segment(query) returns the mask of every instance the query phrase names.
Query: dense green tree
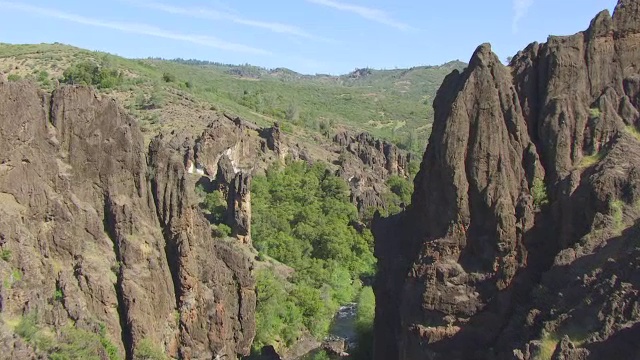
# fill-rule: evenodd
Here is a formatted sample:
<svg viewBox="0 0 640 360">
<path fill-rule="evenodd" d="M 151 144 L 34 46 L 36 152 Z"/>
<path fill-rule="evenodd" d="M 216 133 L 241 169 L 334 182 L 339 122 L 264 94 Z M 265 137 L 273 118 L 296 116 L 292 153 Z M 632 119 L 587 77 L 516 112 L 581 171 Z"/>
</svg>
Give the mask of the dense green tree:
<svg viewBox="0 0 640 360">
<path fill-rule="evenodd" d="M 64 71 L 62 81 L 64 83 L 70 84 L 93 85 L 103 89 L 112 88 L 117 86 L 122 83 L 123 76 L 121 72 L 111 66 L 107 63 L 100 65 L 92 61 L 82 61 L 71 66 Z"/>
<path fill-rule="evenodd" d="M 411 183 L 406 179 L 400 176 L 394 175 L 389 178 L 386 182 L 391 192 L 398 196 L 399 200 L 407 204 L 411 201 L 411 196 L 413 191 Z"/>
<path fill-rule="evenodd" d="M 254 245 L 262 256 L 269 256 L 293 268 L 296 272 L 287 280 L 262 273 L 258 278 L 258 306 L 257 313 L 258 333 L 255 347 L 275 342 L 286 343 L 300 335 L 301 327 L 293 327 L 289 321 L 295 320 L 315 336 L 322 337 L 329 329 L 333 316 L 340 305 L 354 300 L 361 286 L 360 277 L 374 272 L 373 241 L 370 231 L 358 232 L 351 224 L 359 217 L 354 205 L 350 203 L 348 185 L 329 171 L 324 163 L 311 164 L 295 161 L 282 168 L 276 165 L 268 169 L 265 177 L 255 177 L 252 184 L 252 208 L 253 212 L 252 235 Z"/>
</svg>

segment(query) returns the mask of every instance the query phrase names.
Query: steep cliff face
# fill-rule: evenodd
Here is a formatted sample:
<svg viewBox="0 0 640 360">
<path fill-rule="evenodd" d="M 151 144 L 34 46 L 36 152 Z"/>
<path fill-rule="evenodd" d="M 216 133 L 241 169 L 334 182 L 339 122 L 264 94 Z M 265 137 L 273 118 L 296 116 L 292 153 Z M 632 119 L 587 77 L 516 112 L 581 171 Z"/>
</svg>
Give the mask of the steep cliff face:
<svg viewBox="0 0 640 360">
<path fill-rule="evenodd" d="M 138 127 L 112 100 L 102 99 L 91 90 L 80 87 L 65 87 L 45 95 L 27 83 L 0 83 L 0 244 L 3 254 L 0 267 L 3 284 L 0 294 L 0 347 L 6 359 L 24 359 L 39 356 L 34 348 L 12 333 L 12 326 L 22 317 L 36 315 L 39 327 L 56 332 L 70 324 L 96 334 L 103 328 L 106 338 L 116 346 L 121 355 L 131 358 L 134 350 L 143 340 L 165 350 L 172 356 L 190 359 L 247 353 L 255 331 L 253 315 L 255 296 L 250 261 L 229 245 L 212 237 L 207 223 L 192 200 L 195 181 L 188 176 L 178 144 L 157 139 L 151 144 L 148 165 L 142 136 Z"/>
<path fill-rule="evenodd" d="M 370 207 L 385 206 L 382 195 L 386 189 L 385 181 L 391 176 L 409 177 L 409 169 L 410 155 L 389 142 L 376 139 L 368 133 L 354 134 L 348 131 L 342 131 L 334 136 L 333 141 L 336 145 L 336 151 L 340 153 L 338 175 L 350 184 L 352 202 L 356 205 L 361 212 Z"/>
<path fill-rule="evenodd" d="M 612 18 L 607 11 L 598 14 L 587 31 L 569 37 L 550 37 L 547 43 L 530 45 L 505 68 L 487 44 L 478 47 L 465 71 L 448 75 L 434 102 L 435 120 L 433 131 L 416 180 L 412 206 L 397 217 L 375 221 L 374 230 L 380 269 L 375 288 L 377 300 L 375 359 L 543 359 L 545 350 L 557 348 L 556 358 L 597 359 L 618 354 L 627 359 L 640 353 L 638 346 L 623 341 L 637 332 L 640 317 L 637 230 L 640 195 L 640 139 L 638 135 L 640 78 L 640 2 L 636 0 L 620 1 Z"/>
</svg>

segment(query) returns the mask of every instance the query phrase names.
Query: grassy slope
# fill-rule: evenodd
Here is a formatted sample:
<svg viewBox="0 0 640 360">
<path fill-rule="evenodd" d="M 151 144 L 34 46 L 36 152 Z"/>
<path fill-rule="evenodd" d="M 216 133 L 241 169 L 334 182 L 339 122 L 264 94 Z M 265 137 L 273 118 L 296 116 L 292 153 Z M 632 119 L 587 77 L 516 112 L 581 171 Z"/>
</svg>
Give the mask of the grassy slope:
<svg viewBox="0 0 640 360">
<path fill-rule="evenodd" d="M 25 78 L 37 79 L 42 70 L 46 71 L 51 84 L 43 86 L 51 88 L 67 67 L 82 60 L 92 59 L 98 62 L 107 62 L 125 73 L 125 82 L 116 88 L 103 91 L 119 100 L 138 119 L 149 135 L 162 130 L 179 129 L 198 134 L 217 109 L 249 119 L 264 126 L 276 120 L 288 120 L 299 133 L 322 131 L 331 133 L 330 128 L 338 125 L 368 131 L 380 137 L 404 143 L 413 142 L 413 150 L 420 151 L 428 137 L 432 115 L 431 102 L 443 78 L 454 69 L 464 68 L 465 63 L 453 62 L 440 66 L 390 70 L 362 70 L 342 76 L 302 75 L 286 69 L 268 70 L 251 66 L 235 66 L 202 62 L 194 64 L 181 61 L 169 61 L 156 59 L 134 60 L 59 44 L 18 45 L 0 44 L 0 72 L 6 75 L 15 74 Z M 141 94 L 148 95 L 159 92 L 164 103 L 161 109 L 142 110 L 135 107 L 135 98 Z M 167 83 L 161 80 L 164 73 L 170 73 L 176 78 L 175 82 Z"/>
</svg>

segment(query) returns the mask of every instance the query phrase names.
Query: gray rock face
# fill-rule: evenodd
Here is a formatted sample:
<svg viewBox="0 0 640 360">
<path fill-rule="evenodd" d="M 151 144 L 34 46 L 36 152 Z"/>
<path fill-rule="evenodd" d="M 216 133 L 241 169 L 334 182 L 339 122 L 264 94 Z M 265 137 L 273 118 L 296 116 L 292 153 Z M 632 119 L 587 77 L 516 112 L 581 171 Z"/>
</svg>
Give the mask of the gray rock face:
<svg viewBox="0 0 640 360">
<path fill-rule="evenodd" d="M 509 67 L 503 66 L 488 44 L 478 47 L 465 71 L 449 74 L 434 100 L 435 120 L 432 134 L 416 181 L 412 205 L 404 214 L 374 222 L 379 272 L 376 281 L 375 359 L 532 359 L 545 349 L 555 349 L 555 358 L 578 359 L 600 359 L 615 354 L 629 359 L 640 353 L 639 346 L 619 346 L 640 321 L 637 244 L 634 240 L 640 215 L 640 140 L 637 134 L 639 124 L 640 2 L 636 0 L 620 1 L 612 18 L 606 11 L 599 14 L 585 32 L 565 37 L 550 37 L 546 44 L 534 43 L 515 56 Z M 545 192 L 550 204 L 544 204 Z"/>
<path fill-rule="evenodd" d="M 395 175 L 406 178 L 410 175 L 408 167 L 411 155 L 388 142 L 379 140 L 367 133 L 353 134 L 347 130 L 334 135 L 333 141 L 337 148 L 341 152 L 340 167 L 336 174 L 349 183 L 353 202 L 361 212 L 370 207 L 384 207 L 385 205 L 382 195 L 386 189 L 385 182 L 389 177 Z"/>
<path fill-rule="evenodd" d="M 110 341 L 129 357 L 141 340 L 147 340 L 176 357 L 187 359 L 209 357 L 223 352 L 231 356 L 247 353 L 255 331 L 253 313 L 255 298 L 249 260 L 225 244 L 214 242 L 203 217 L 190 200 L 194 188 L 189 186 L 179 144 L 157 139 L 152 143 L 148 157 L 138 126 L 111 100 L 102 99 L 91 90 L 81 87 L 65 87 L 48 94 L 40 93 L 35 86 L 25 83 L 1 83 L 0 91 L 0 246 L 10 257 L 0 262 L 0 276 L 8 281 L 0 292 L 1 317 L 0 348 L 8 359 L 37 358 L 30 347 L 10 335 L 9 320 L 38 313 L 39 326 L 57 329 L 73 323 L 84 330 L 96 332 L 103 326 Z"/>
</svg>

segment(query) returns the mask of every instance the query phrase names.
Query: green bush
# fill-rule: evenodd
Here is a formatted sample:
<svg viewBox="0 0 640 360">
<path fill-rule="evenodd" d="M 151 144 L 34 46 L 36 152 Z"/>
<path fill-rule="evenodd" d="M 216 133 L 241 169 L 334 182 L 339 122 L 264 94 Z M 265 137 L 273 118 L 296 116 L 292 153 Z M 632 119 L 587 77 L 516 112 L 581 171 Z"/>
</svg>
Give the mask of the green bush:
<svg viewBox="0 0 640 360">
<path fill-rule="evenodd" d="M 50 335 L 51 332 L 43 330 L 37 325 L 37 317 L 36 313 L 31 313 L 23 317 L 14 329 L 15 333 L 26 341 L 30 343 L 39 351 L 47 354 L 49 359 L 54 360 L 103 360 L 105 353 L 110 360 L 121 360 L 118 348 L 107 339 L 104 325 L 100 325 L 101 333 L 97 334 L 84 330 L 70 326 L 63 328 L 57 336 Z"/>
<path fill-rule="evenodd" d="M 19 81 L 23 78 L 20 75 L 16 74 L 9 74 L 7 78 L 8 81 L 13 82 Z"/>
<path fill-rule="evenodd" d="M 410 203 L 413 190 L 413 186 L 411 182 L 404 178 L 396 175 L 392 175 L 386 182 L 391 192 L 398 196 L 399 200 L 406 204 Z"/>
<path fill-rule="evenodd" d="M 595 153 L 591 155 L 584 156 L 581 160 L 579 167 L 581 169 L 585 169 L 595 165 L 601 161 L 604 157 L 606 155 L 606 151 L 602 150 L 600 151 Z"/>
<path fill-rule="evenodd" d="M 37 80 L 40 82 L 42 82 L 49 79 L 49 74 L 46 70 L 42 70 L 38 72 Z"/>
<path fill-rule="evenodd" d="M 53 299 L 56 301 L 62 301 L 63 299 L 63 293 L 61 289 L 56 289 L 54 293 Z"/>
<path fill-rule="evenodd" d="M 609 206 L 611 215 L 613 219 L 616 232 L 617 231 L 621 231 L 624 227 L 623 214 L 624 216 L 624 202 L 620 200 L 615 200 L 610 202 Z"/>
<path fill-rule="evenodd" d="M 0 259 L 1 259 L 6 262 L 10 261 L 12 257 L 12 255 L 11 251 L 7 249 L 4 249 L 0 251 Z"/>
<path fill-rule="evenodd" d="M 533 185 L 531 189 L 531 194 L 533 198 L 534 205 L 538 208 L 544 206 L 549 203 L 547 193 L 546 186 L 543 180 L 539 178 L 534 178 Z"/>
<path fill-rule="evenodd" d="M 224 217 L 226 213 L 227 209 L 227 203 L 222 191 L 216 190 L 210 193 L 206 193 L 202 205 L 203 209 L 209 213 L 213 219 L 215 224 L 220 224 L 224 221 Z"/>
<path fill-rule="evenodd" d="M 98 81 L 97 80 L 99 76 L 99 69 L 98 65 L 90 61 L 85 61 L 73 65 L 68 68 L 63 72 L 62 83 L 72 84 L 91 85 Z"/>
<path fill-rule="evenodd" d="M 39 71 L 37 77 L 37 81 L 43 85 L 43 86 L 47 86 L 50 85 L 49 74 L 47 71 L 43 70 L 41 71 Z"/>
<path fill-rule="evenodd" d="M 600 109 L 598 108 L 590 108 L 589 111 L 590 118 L 594 119 L 598 119 L 600 118 L 602 114 Z"/>
<path fill-rule="evenodd" d="M 99 335 L 101 344 L 105 350 L 109 359 L 110 360 L 120 360 L 120 357 L 118 347 L 111 342 L 107 335 L 106 330 L 106 326 L 102 323 L 99 324 L 100 331 Z"/>
<path fill-rule="evenodd" d="M 140 91 L 136 96 L 134 100 L 135 108 L 139 110 L 150 110 L 162 108 L 164 105 L 164 95 L 161 89 L 155 87 L 150 94 L 146 94 Z"/>
<path fill-rule="evenodd" d="M 166 360 L 168 359 L 164 352 L 149 339 L 143 339 L 136 347 L 134 354 L 134 360 Z"/>
<path fill-rule="evenodd" d="M 232 229 L 227 225 L 223 223 L 222 223 L 215 225 L 214 234 L 214 236 L 215 236 L 219 238 L 224 238 L 229 237 L 232 233 Z"/>
<path fill-rule="evenodd" d="M 99 335 L 83 330 L 72 327 L 66 327 L 61 333 L 57 340 L 53 349 L 50 349 L 50 359 L 55 360 L 102 360 L 102 356 L 104 349 Z"/>
<path fill-rule="evenodd" d="M 285 122 L 281 122 L 280 124 L 280 128 L 284 133 L 289 134 L 293 133 L 293 126 L 289 123 Z"/>
<path fill-rule="evenodd" d="M 103 89 L 113 88 L 121 84 L 123 79 L 122 73 L 116 69 L 112 68 L 107 64 L 99 65 L 92 61 L 84 61 L 75 64 L 66 69 L 63 73 L 63 77 L 61 82 L 69 84 L 89 85 L 93 85 Z"/>
<path fill-rule="evenodd" d="M 162 76 L 163 81 L 168 83 L 177 81 L 176 80 L 176 76 L 175 75 L 171 73 L 165 72 Z"/>
<path fill-rule="evenodd" d="M 417 160 L 411 160 L 408 165 L 408 170 L 410 178 L 411 179 L 415 178 L 419 170 L 420 166 L 420 162 Z"/>
<path fill-rule="evenodd" d="M 257 330 L 253 345 L 255 349 L 259 350 L 262 346 L 276 343 L 276 341 L 281 341 L 288 346 L 293 344 L 302 329 L 302 314 L 300 309 L 294 302 L 285 288 L 285 280 L 278 277 L 266 269 L 257 272 L 256 277 L 256 290 L 257 298 L 256 321 Z"/>
<path fill-rule="evenodd" d="M 375 296 L 371 287 L 364 287 L 360 293 L 358 300 L 358 308 L 356 318 L 357 347 L 351 354 L 353 359 L 360 360 L 368 360 L 373 358 L 373 329 L 375 313 Z"/>
<path fill-rule="evenodd" d="M 313 354 L 311 360 L 331 360 L 331 357 L 324 351 L 320 351 L 319 353 Z"/>
<path fill-rule="evenodd" d="M 32 340 L 38 331 L 37 322 L 37 317 L 35 313 L 31 313 L 22 317 L 17 325 L 14 330 L 17 335 L 24 339 L 28 342 Z"/>
<path fill-rule="evenodd" d="M 640 131 L 636 126 L 632 125 L 628 125 L 625 129 L 627 133 L 628 133 L 633 136 L 636 140 L 640 141 Z"/>
</svg>

